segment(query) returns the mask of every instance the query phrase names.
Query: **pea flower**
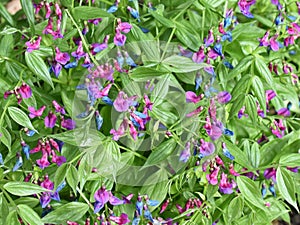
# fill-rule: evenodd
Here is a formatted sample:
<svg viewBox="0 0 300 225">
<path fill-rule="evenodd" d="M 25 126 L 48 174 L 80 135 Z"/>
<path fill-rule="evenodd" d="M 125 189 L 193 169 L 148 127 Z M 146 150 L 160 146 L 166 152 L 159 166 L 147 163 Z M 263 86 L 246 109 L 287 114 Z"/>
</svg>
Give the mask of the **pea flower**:
<svg viewBox="0 0 300 225">
<path fill-rule="evenodd" d="M 85 56 L 85 51 L 84 53 L 83 48 L 82 41 L 79 41 L 79 44 L 77 50 L 71 53 L 72 56 L 78 60 L 83 57 Z"/>
<path fill-rule="evenodd" d="M 135 99 L 136 101 L 137 96 L 133 96 L 129 97 L 124 93 L 126 92 L 120 91 L 117 98 L 115 100 L 113 104 L 114 108 L 119 112 L 124 112 L 128 110 L 131 105 L 135 104 Z"/>
<path fill-rule="evenodd" d="M 29 157 L 30 147 L 23 141 L 21 141 L 22 150 L 25 155 L 27 160 L 29 160 L 30 156 Z"/>
<path fill-rule="evenodd" d="M 31 97 L 32 95 L 32 91 L 30 86 L 24 82 L 23 82 L 19 89 L 19 93 L 21 94 L 22 98 L 26 99 Z"/>
<path fill-rule="evenodd" d="M 233 192 L 233 188 L 237 187 L 236 186 L 236 184 L 233 179 L 230 183 L 229 181 L 226 174 L 224 172 L 221 174 L 221 178 L 219 188 L 220 192 L 224 193 L 225 194 L 231 194 Z"/>
<path fill-rule="evenodd" d="M 115 216 L 111 216 L 108 218 L 114 222 L 119 225 L 123 225 L 128 223 L 131 221 L 128 219 L 128 215 L 124 213 L 122 213 L 119 217 Z"/>
<path fill-rule="evenodd" d="M 51 110 L 45 118 L 44 121 L 45 126 L 49 128 L 53 128 L 55 125 L 57 118 L 57 117 Z"/>
<path fill-rule="evenodd" d="M 206 47 L 211 46 L 209 45 L 213 44 L 214 40 L 213 31 L 211 28 L 208 33 L 208 37 L 206 38 L 204 38 L 204 43 Z"/>
<path fill-rule="evenodd" d="M 23 160 L 21 156 L 21 154 L 17 153 L 17 160 L 12 170 L 13 172 L 18 170 L 23 164 Z"/>
<path fill-rule="evenodd" d="M 30 113 L 29 112 L 29 117 L 32 119 L 36 117 L 38 117 L 42 116 L 43 113 L 46 107 L 47 106 L 42 106 L 42 107 L 36 110 L 35 109 L 34 107 L 29 106 L 28 109 Z"/>
<path fill-rule="evenodd" d="M 225 143 L 222 143 L 223 154 L 228 158 L 231 160 L 234 160 L 235 158 L 229 151 L 227 148 Z"/>
<path fill-rule="evenodd" d="M 64 119 L 63 115 L 61 118 L 61 125 L 62 127 L 68 129 L 66 130 L 71 130 L 75 129 L 76 125 L 76 122 L 74 120 L 70 119 Z"/>
<path fill-rule="evenodd" d="M 241 11 L 241 13 L 245 15 L 245 16 L 249 18 L 253 18 L 255 17 L 251 14 L 250 9 L 251 6 L 256 3 L 256 0 L 239 0 L 238 5 Z"/>
<path fill-rule="evenodd" d="M 26 51 L 30 53 L 31 52 L 34 50 L 38 50 L 40 47 L 40 43 L 42 38 L 40 37 L 42 36 L 37 36 L 39 37 L 35 40 L 28 41 L 25 43 L 27 47 L 27 50 Z"/>
<path fill-rule="evenodd" d="M 231 96 L 229 92 L 223 91 L 221 92 L 219 92 L 217 96 L 217 99 L 220 104 L 224 104 L 228 103 L 231 99 Z"/>
<path fill-rule="evenodd" d="M 123 46 L 125 44 L 126 40 L 126 36 L 120 32 L 120 31 L 117 27 L 116 32 L 114 39 L 114 42 L 116 46 Z"/>
<path fill-rule="evenodd" d="M 201 46 L 198 51 L 199 52 L 194 53 L 192 57 L 192 60 L 196 63 L 202 63 L 204 60 L 206 56 L 205 55 L 204 50 L 204 46 Z"/>
<path fill-rule="evenodd" d="M 132 25 L 126 22 L 121 22 L 121 19 L 118 18 L 117 21 L 118 24 L 117 29 L 124 33 L 126 33 L 130 32 L 130 31 L 132 27 Z"/>
<path fill-rule="evenodd" d="M 218 182 L 218 174 L 220 170 L 221 169 L 217 166 L 216 166 L 212 168 L 210 172 L 212 173 L 207 174 L 206 177 L 207 181 L 212 185 L 216 185 Z"/>
<path fill-rule="evenodd" d="M 140 18 L 139 13 L 138 11 L 134 9 L 129 6 L 127 6 L 127 10 L 130 12 L 131 16 L 135 19 L 137 19 L 138 22 L 140 22 Z"/>
<path fill-rule="evenodd" d="M 61 63 L 59 64 L 65 65 L 70 59 L 70 58 L 69 54 L 65 52 L 61 52 L 57 46 L 55 49 L 55 54 L 56 52 L 55 58 L 56 62 Z"/>
<path fill-rule="evenodd" d="M 190 148 L 190 142 L 187 142 L 184 149 L 181 153 L 179 159 L 179 161 L 181 161 L 185 163 L 187 162 L 191 155 Z"/>
<path fill-rule="evenodd" d="M 98 213 L 104 206 L 105 204 L 109 202 L 110 204 L 116 206 L 114 205 L 119 205 L 124 204 L 124 200 L 121 200 L 116 197 L 112 195 L 111 191 L 107 191 L 105 187 L 104 186 L 95 192 L 94 197 L 96 201 L 94 207 L 94 213 Z"/>
</svg>

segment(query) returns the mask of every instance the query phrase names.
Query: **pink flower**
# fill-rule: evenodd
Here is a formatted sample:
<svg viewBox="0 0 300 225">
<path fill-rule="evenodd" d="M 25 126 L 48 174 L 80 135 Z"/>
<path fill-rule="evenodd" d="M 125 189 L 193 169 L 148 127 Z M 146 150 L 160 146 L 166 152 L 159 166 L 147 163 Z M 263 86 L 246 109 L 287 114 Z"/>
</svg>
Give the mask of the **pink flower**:
<svg viewBox="0 0 300 225">
<path fill-rule="evenodd" d="M 204 60 L 206 56 L 205 57 L 204 48 L 205 47 L 201 46 L 198 51 L 199 52 L 194 53 L 192 57 L 192 60 L 196 63 L 202 63 Z"/>
<path fill-rule="evenodd" d="M 223 172 L 221 175 L 220 185 L 219 186 L 220 192 L 224 193 L 225 194 L 231 194 L 233 192 L 233 188 L 237 187 L 236 186 L 236 184 L 233 179 L 230 183 L 229 181 L 226 174 Z"/>
<path fill-rule="evenodd" d="M 285 108 L 282 108 L 278 110 L 277 113 L 279 115 L 286 117 L 290 116 L 290 112 L 289 109 Z"/>
<path fill-rule="evenodd" d="M 45 118 L 44 122 L 45 126 L 49 128 L 53 128 L 54 127 L 56 123 L 57 117 L 51 110 Z"/>
<path fill-rule="evenodd" d="M 130 106 L 132 106 L 134 103 L 137 97 L 137 96 L 126 97 L 128 96 L 122 91 L 120 91 L 117 98 L 115 100 L 113 104 L 114 108 L 119 112 L 124 112 L 128 110 Z"/>
<path fill-rule="evenodd" d="M 25 43 L 27 47 L 27 50 L 26 51 L 30 53 L 31 52 L 34 50 L 38 50 L 40 48 L 41 36 L 38 36 L 37 40 L 33 41 L 28 41 Z"/>
<path fill-rule="evenodd" d="M 130 32 L 130 31 L 132 27 L 132 25 L 126 22 L 121 22 L 121 19 L 117 19 L 118 25 L 116 29 L 124 33 L 126 33 Z"/>
<path fill-rule="evenodd" d="M 34 107 L 30 107 L 29 105 L 28 109 L 30 113 L 29 112 L 29 117 L 33 119 L 33 118 L 42 116 L 43 113 L 46 107 L 47 106 L 43 106 L 39 109 L 37 110 L 36 111 Z"/>
<path fill-rule="evenodd" d="M 19 91 L 20 95 L 21 93 L 22 98 L 25 98 L 26 99 L 31 97 L 32 95 L 32 91 L 30 86 L 23 82 L 23 83 L 20 88 Z"/>
<path fill-rule="evenodd" d="M 73 130 L 76 126 L 76 124 L 74 120 L 70 119 L 65 119 L 62 117 L 61 125 L 62 127 L 67 129 L 68 130 Z"/>
<path fill-rule="evenodd" d="M 54 107 L 56 112 L 58 112 L 62 114 L 65 114 L 66 113 L 64 108 L 58 104 L 54 99 L 52 102 L 52 103 Z"/>
<path fill-rule="evenodd" d="M 79 41 L 78 47 L 76 51 L 72 52 L 71 55 L 77 59 L 75 60 L 78 60 L 83 57 L 85 56 L 85 51 L 84 53 L 83 48 L 82 41 Z"/>
<path fill-rule="evenodd" d="M 221 91 L 223 92 L 219 92 L 217 96 L 217 99 L 220 104 L 224 104 L 228 103 L 231 99 L 231 97 L 230 93 L 229 93 L 225 91 Z"/>
<path fill-rule="evenodd" d="M 273 51 L 278 51 L 279 49 L 279 42 L 276 40 L 278 36 L 278 34 L 276 34 L 271 38 L 270 39 L 270 46 Z"/>
<path fill-rule="evenodd" d="M 126 37 L 125 35 L 121 33 L 119 29 L 116 29 L 116 33 L 114 38 L 114 42 L 116 46 L 122 46 L 124 45 L 126 41 Z"/>
<path fill-rule="evenodd" d="M 49 166 L 50 164 L 48 160 L 48 156 L 47 153 L 44 153 L 41 159 L 37 160 L 36 161 L 36 162 L 39 166 L 42 170 L 43 169 Z"/>
<path fill-rule="evenodd" d="M 125 118 L 122 122 L 119 128 L 117 129 L 119 130 L 114 130 L 113 128 L 110 132 L 110 134 L 114 135 L 113 136 L 113 140 L 118 141 L 120 137 L 121 136 L 125 134 L 125 130 L 127 129 L 128 125 L 128 120 Z"/>
<path fill-rule="evenodd" d="M 208 181 L 211 185 L 217 185 L 218 183 L 218 175 L 220 168 L 218 167 L 214 167 L 211 173 L 206 175 L 206 177 Z"/>
<path fill-rule="evenodd" d="M 65 53 L 60 52 L 59 48 L 57 46 L 55 49 L 56 56 L 55 54 L 55 60 L 63 65 L 65 65 L 70 59 L 70 58 L 69 54 L 65 52 Z"/>
<path fill-rule="evenodd" d="M 128 223 L 131 221 L 128 219 L 128 215 L 124 213 L 122 213 L 121 216 L 117 217 L 118 216 L 111 216 L 109 217 L 110 219 L 111 220 L 119 225 L 123 225 Z"/>
<path fill-rule="evenodd" d="M 201 100 L 203 99 L 204 95 L 202 94 L 198 96 L 193 92 L 191 91 L 187 91 L 186 94 L 186 101 L 187 103 L 194 102 L 192 103 L 197 103 Z"/>
</svg>

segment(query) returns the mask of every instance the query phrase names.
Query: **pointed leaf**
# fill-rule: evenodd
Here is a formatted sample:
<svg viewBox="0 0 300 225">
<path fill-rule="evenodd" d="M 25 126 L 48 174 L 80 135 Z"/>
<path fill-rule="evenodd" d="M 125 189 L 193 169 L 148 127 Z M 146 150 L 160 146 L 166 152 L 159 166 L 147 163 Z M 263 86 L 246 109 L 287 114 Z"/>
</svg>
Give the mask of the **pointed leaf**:
<svg viewBox="0 0 300 225">
<path fill-rule="evenodd" d="M 20 205 L 18 205 L 18 212 L 23 221 L 24 221 L 31 225 L 43 225 L 43 223 L 38 215 L 33 209 L 26 205 L 22 204 Z"/>
<path fill-rule="evenodd" d="M 252 88 L 257 98 L 261 108 L 263 109 L 264 113 L 265 116 L 266 114 L 266 99 L 264 87 L 259 77 L 255 76 L 252 79 Z"/>
<path fill-rule="evenodd" d="M 106 17 L 114 17 L 113 14 L 108 13 L 105 11 L 101 9 L 96 7 L 83 6 L 80 6 L 73 8 L 72 13 L 75 18 L 78 19 L 86 20 L 93 19 L 101 18 Z"/>
<path fill-rule="evenodd" d="M 18 196 L 26 196 L 49 191 L 49 190 L 43 188 L 35 184 L 30 183 L 26 182 L 11 182 L 7 183 L 3 186 L 5 190 L 6 190 L 12 194 Z"/>
<path fill-rule="evenodd" d="M 16 107 L 8 107 L 8 111 L 11 118 L 17 123 L 22 126 L 26 128 L 28 128 L 37 132 L 33 126 L 29 118 L 23 111 Z"/>
<path fill-rule="evenodd" d="M 28 53 L 29 52 L 25 52 L 25 59 L 27 64 L 30 69 L 36 76 L 44 81 L 48 84 L 54 89 L 54 87 L 49 71 L 47 66 L 42 58 L 34 52 Z"/>
</svg>

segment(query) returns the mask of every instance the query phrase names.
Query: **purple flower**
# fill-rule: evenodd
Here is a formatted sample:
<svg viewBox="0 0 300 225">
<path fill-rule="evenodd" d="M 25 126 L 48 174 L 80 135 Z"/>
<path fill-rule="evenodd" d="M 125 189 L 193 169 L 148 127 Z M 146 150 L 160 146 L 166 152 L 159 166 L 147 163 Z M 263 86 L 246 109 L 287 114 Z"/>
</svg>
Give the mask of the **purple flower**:
<svg viewBox="0 0 300 225">
<path fill-rule="evenodd" d="M 69 54 L 65 52 L 65 53 L 60 52 L 59 48 L 57 46 L 55 49 L 56 56 L 55 54 L 55 60 L 63 65 L 65 65 L 70 59 L 70 58 Z"/>
<path fill-rule="evenodd" d="M 284 135 L 284 131 L 286 128 L 283 124 L 282 118 L 281 120 L 280 118 L 278 123 L 275 119 L 274 122 L 273 122 L 275 126 L 275 127 L 271 125 L 271 129 L 272 133 L 278 137 L 278 138 L 282 138 Z"/>
<path fill-rule="evenodd" d="M 125 35 L 121 33 L 119 29 L 116 29 L 116 33 L 114 38 L 114 42 L 116 46 L 122 46 L 124 45 L 126 41 L 126 37 Z"/>
<path fill-rule="evenodd" d="M 64 119 L 64 117 L 62 117 L 61 125 L 62 127 L 67 129 L 68 130 L 73 130 L 76 126 L 76 124 L 74 120 L 70 119 Z"/>
<path fill-rule="evenodd" d="M 72 56 L 76 58 L 76 60 L 78 60 L 83 57 L 85 56 L 85 52 L 83 50 L 82 41 L 79 41 L 79 43 L 78 47 L 76 51 L 71 53 Z"/>
<path fill-rule="evenodd" d="M 56 75 L 54 76 L 58 77 L 62 69 L 62 65 L 61 64 L 57 62 L 53 62 L 51 66 L 51 71 Z"/>
<path fill-rule="evenodd" d="M 217 96 L 217 99 L 220 104 L 224 104 L 228 103 L 231 99 L 231 97 L 230 93 L 229 93 L 225 91 L 221 91 L 223 92 L 219 92 Z"/>
<path fill-rule="evenodd" d="M 117 19 L 118 24 L 117 29 L 122 32 L 125 33 L 131 32 L 130 31 L 132 27 L 132 25 L 126 22 L 121 22 L 121 19 Z"/>
<path fill-rule="evenodd" d="M 270 31 L 267 31 L 264 36 L 263 38 L 259 39 L 260 45 L 261 46 L 265 46 L 265 47 L 269 46 L 269 42 L 268 38 L 269 38 Z"/>
<path fill-rule="evenodd" d="M 210 142 L 205 142 L 202 138 L 200 141 L 200 145 L 201 143 L 199 150 L 200 148 L 200 152 L 202 156 L 208 156 L 214 153 L 215 149 L 215 148 L 214 144 Z"/>
<path fill-rule="evenodd" d="M 198 115 L 201 111 L 202 113 L 203 108 L 204 110 L 203 106 L 200 106 L 198 107 L 194 110 L 191 112 L 187 114 L 186 113 L 186 117 L 191 117 L 195 115 Z"/>
<path fill-rule="evenodd" d="M 275 183 L 276 181 L 276 169 L 274 168 L 269 168 L 265 170 L 264 173 L 264 177 L 267 179 L 272 179 Z"/>
<path fill-rule="evenodd" d="M 214 40 L 213 31 L 214 30 L 210 29 L 208 35 L 208 37 L 206 38 L 204 38 L 204 43 L 206 47 L 211 46 L 209 45 L 213 44 Z"/>
<path fill-rule="evenodd" d="M 123 225 L 128 223 L 131 221 L 128 219 L 128 215 L 124 213 L 122 213 L 121 216 L 117 217 L 118 216 L 111 216 L 108 218 L 119 225 Z"/>
<path fill-rule="evenodd" d="M 118 129 L 119 130 L 114 130 L 113 128 L 110 132 L 110 134 L 114 135 L 113 136 L 113 140 L 118 141 L 120 137 L 121 136 L 125 134 L 125 130 L 127 129 L 128 125 L 128 120 L 125 118 L 122 122 Z"/>
<path fill-rule="evenodd" d="M 187 142 L 185 146 L 185 148 L 181 153 L 179 159 L 179 161 L 186 163 L 190 157 L 191 156 L 190 147 L 190 142 Z"/>
<path fill-rule="evenodd" d="M 53 128 L 55 125 L 57 118 L 57 117 L 51 110 L 45 118 L 44 122 L 45 126 L 49 128 Z"/>
<path fill-rule="evenodd" d="M 42 170 L 43 169 L 49 166 L 50 164 L 48 160 L 48 155 L 49 154 L 45 153 L 43 154 L 41 159 L 36 160 L 36 162 L 39 166 Z"/>
<path fill-rule="evenodd" d="M 266 99 L 267 103 L 275 97 L 276 97 L 276 93 L 272 90 L 266 90 Z"/>
<path fill-rule="evenodd" d="M 277 113 L 279 115 L 286 117 L 290 116 L 290 112 L 288 108 L 282 108 L 278 110 Z"/>
<path fill-rule="evenodd" d="M 63 107 L 58 104 L 54 99 L 52 102 L 52 103 L 55 108 L 55 111 L 61 113 L 61 114 L 65 114 L 66 113 Z"/>
<path fill-rule="evenodd" d="M 221 178 L 219 188 L 220 192 L 224 193 L 225 194 L 231 194 L 233 192 L 233 188 L 237 187 L 236 186 L 236 184 L 233 179 L 230 183 L 229 181 L 226 174 L 223 172 L 222 171 Z"/>
<path fill-rule="evenodd" d="M 206 178 L 208 182 L 212 185 L 217 185 L 218 183 L 218 174 L 220 170 L 221 169 L 217 166 L 215 166 L 212 171 L 211 173 L 207 174 L 206 173 Z"/>
<path fill-rule="evenodd" d="M 40 47 L 40 43 L 42 38 L 40 37 L 42 36 L 38 36 L 37 40 L 33 41 L 28 41 L 25 43 L 27 47 L 27 50 L 26 51 L 30 53 L 31 52 L 34 50 L 38 50 Z"/>
<path fill-rule="evenodd" d="M 95 43 L 91 44 L 91 53 L 94 55 L 99 52 L 107 48 L 108 47 L 107 42 L 108 44 L 109 35 L 107 35 L 104 40 L 104 42 L 100 44 L 101 43 Z"/>
<path fill-rule="evenodd" d="M 46 14 L 45 17 L 47 20 L 50 16 L 52 11 L 51 12 L 51 7 L 50 3 L 46 2 L 45 3 Z"/>
<path fill-rule="evenodd" d="M 85 56 L 84 63 L 82 65 L 83 67 L 88 68 L 95 66 L 93 65 L 95 64 L 91 63 L 89 55 L 86 53 Z"/>
<path fill-rule="evenodd" d="M 29 112 L 29 117 L 31 118 L 40 117 L 43 113 L 46 107 L 47 106 L 43 106 L 39 109 L 37 110 L 36 111 L 34 107 L 30 107 L 29 105 L 28 109 L 30 113 Z"/>
<path fill-rule="evenodd" d="M 59 20 L 63 19 L 62 18 L 62 12 L 58 3 L 55 3 L 55 13 L 58 17 Z"/>
<path fill-rule="evenodd" d="M 201 100 L 203 99 L 204 95 L 202 94 L 198 96 L 193 92 L 191 91 L 187 91 L 186 94 L 186 101 L 187 103 L 194 102 L 192 103 L 197 103 Z"/>
<path fill-rule="evenodd" d="M 278 36 L 278 34 L 276 34 L 271 38 L 270 39 L 270 48 L 274 51 L 278 51 L 279 49 L 279 42 L 276 40 Z"/>
<path fill-rule="evenodd" d="M 250 12 L 250 6 L 256 3 L 256 0 L 239 0 L 238 5 L 240 9 L 242 14 L 243 14 L 247 17 L 249 18 L 253 18 L 254 17 Z"/>
<path fill-rule="evenodd" d="M 128 110 L 130 106 L 134 103 L 137 96 L 126 97 L 128 96 L 122 91 L 120 91 L 117 98 L 115 100 L 113 104 L 114 108 L 119 112 L 124 112 Z"/>
<path fill-rule="evenodd" d="M 22 98 L 26 99 L 31 97 L 32 95 L 32 91 L 30 86 L 23 82 L 19 89 L 19 93 L 21 94 Z"/>
<path fill-rule="evenodd" d="M 110 204 L 116 206 L 114 205 L 119 205 L 124 204 L 124 200 L 121 200 L 116 197 L 112 195 L 111 191 L 107 191 L 105 187 L 101 187 L 98 191 L 95 192 L 94 197 L 96 201 L 94 207 L 94 213 L 98 213 L 104 206 L 105 204 L 109 202 Z"/>
<path fill-rule="evenodd" d="M 61 166 L 62 164 L 66 162 L 66 158 L 63 156 L 57 156 L 55 152 L 53 151 L 55 150 L 50 151 L 52 152 L 52 159 L 51 161 L 56 164 L 58 165 L 56 166 Z"/>
<path fill-rule="evenodd" d="M 192 57 L 192 60 L 196 63 L 202 63 L 204 60 L 206 56 L 205 55 L 204 50 L 204 46 L 201 46 L 198 51 L 199 52 L 194 53 Z"/>
<path fill-rule="evenodd" d="M 42 208 L 44 208 L 50 203 L 51 199 L 50 193 L 46 192 L 45 192 L 41 195 L 40 199 L 40 203 Z"/>
</svg>

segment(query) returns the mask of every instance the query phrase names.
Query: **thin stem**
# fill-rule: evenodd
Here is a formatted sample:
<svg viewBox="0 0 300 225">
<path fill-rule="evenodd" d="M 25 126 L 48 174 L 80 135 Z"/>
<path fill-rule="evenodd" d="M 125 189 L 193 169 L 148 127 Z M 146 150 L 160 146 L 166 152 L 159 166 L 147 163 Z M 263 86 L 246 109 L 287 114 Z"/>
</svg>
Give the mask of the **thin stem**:
<svg viewBox="0 0 300 225">
<path fill-rule="evenodd" d="M 201 40 L 205 39 L 204 38 L 204 31 L 205 21 L 206 13 L 206 9 L 204 9 L 202 15 L 202 26 L 201 30 L 202 28 L 201 35 Z"/>
<path fill-rule="evenodd" d="M 89 201 L 84 194 L 80 189 L 81 188 L 76 187 L 76 192 L 77 190 L 81 197 L 82 197 L 92 210 L 93 211 L 94 211 L 94 207 L 93 206 Z M 98 216 L 100 216 L 100 214 L 98 213 L 95 214 Z"/>
<path fill-rule="evenodd" d="M 164 58 L 170 43 L 176 30 L 176 28 L 175 26 L 172 30 L 172 31 L 166 45 L 164 49 L 164 51 L 161 58 L 161 62 Z"/>
<path fill-rule="evenodd" d="M 140 154 L 132 150 L 122 146 L 120 146 L 118 147 L 124 150 L 132 153 L 136 156 L 144 160 L 147 160 L 147 158 Z"/>
<path fill-rule="evenodd" d="M 89 47 L 84 36 L 83 35 L 78 25 L 72 16 L 68 9 L 65 10 L 67 14 L 76 28 L 79 34 L 79 35 L 81 38 L 83 44 L 91 59 L 96 66 L 99 66 L 98 62 L 96 60 L 92 54 L 91 53 L 89 49 Z"/>
</svg>

